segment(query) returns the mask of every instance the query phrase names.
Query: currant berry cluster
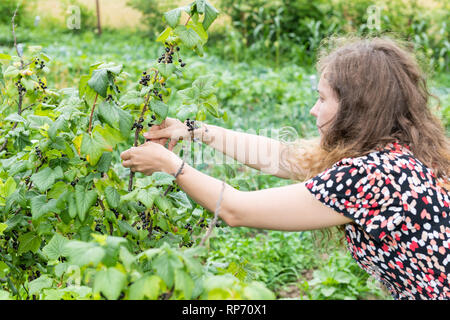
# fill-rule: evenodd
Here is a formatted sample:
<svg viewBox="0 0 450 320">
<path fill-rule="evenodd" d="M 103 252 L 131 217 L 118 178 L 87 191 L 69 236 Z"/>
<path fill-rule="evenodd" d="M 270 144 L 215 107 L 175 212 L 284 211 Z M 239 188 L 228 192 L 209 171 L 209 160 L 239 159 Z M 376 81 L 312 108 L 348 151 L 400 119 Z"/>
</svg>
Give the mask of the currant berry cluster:
<svg viewBox="0 0 450 320">
<path fill-rule="evenodd" d="M 154 123 L 152 123 L 156 120 L 156 116 L 154 115 L 152 115 L 151 118 L 152 120 L 148 123 L 148 127 L 152 127 Z"/>
<path fill-rule="evenodd" d="M 111 209 L 111 210 L 115 215 L 117 219 L 119 215 L 119 213 L 116 209 L 112 208 Z"/>
<path fill-rule="evenodd" d="M 149 225 L 150 220 L 145 211 L 143 211 L 139 213 L 139 216 L 142 222 L 142 225 L 143 229 L 147 229 Z M 137 229 L 139 230 L 140 228 L 138 225 Z"/>
<path fill-rule="evenodd" d="M 42 70 L 45 66 L 45 62 L 44 61 L 39 59 L 40 58 L 36 58 L 35 63 L 36 67 Z"/>
<path fill-rule="evenodd" d="M 110 94 L 108 94 L 105 100 L 106 101 L 108 102 L 113 100 L 113 96 Z"/>
<path fill-rule="evenodd" d="M 71 182 L 71 186 L 73 187 L 78 183 L 79 179 L 77 178 L 76 178 Z"/>
<path fill-rule="evenodd" d="M 140 130 L 144 129 L 143 128 L 143 124 L 141 123 L 145 121 L 144 120 L 143 117 L 140 117 L 137 123 L 136 121 L 135 121 L 131 129 L 132 130 L 136 128 Z"/>
<path fill-rule="evenodd" d="M 186 120 L 186 126 L 188 127 L 188 131 L 193 131 L 195 128 L 195 120 L 190 120 L 188 117 Z"/>
<path fill-rule="evenodd" d="M 189 231 L 192 231 L 192 225 L 191 227 L 190 223 L 188 223 L 183 227 Z"/>
<path fill-rule="evenodd" d="M 163 99 L 162 94 L 159 93 L 157 89 L 153 89 L 152 92 L 155 96 L 156 97 L 157 97 L 161 100 L 159 101 L 163 101 Z"/>
<path fill-rule="evenodd" d="M 144 86 L 148 86 L 148 82 L 149 82 L 151 78 L 149 74 L 148 74 L 144 70 L 143 75 L 140 80 L 139 83 L 140 84 Z"/>
<path fill-rule="evenodd" d="M 42 153 L 39 147 L 37 145 L 35 148 L 36 152 L 36 154 L 41 160 L 42 156 Z"/>
<path fill-rule="evenodd" d="M 38 79 L 39 83 L 39 87 L 43 90 L 44 90 L 48 88 L 43 81 L 39 78 Z"/>
<path fill-rule="evenodd" d="M 20 80 L 19 79 L 16 83 L 15 81 L 15 86 L 16 86 L 20 95 L 24 94 L 24 92 L 25 94 L 27 90 L 25 88 L 22 84 Z"/>
<path fill-rule="evenodd" d="M 102 231 L 102 227 L 104 225 L 100 222 L 96 222 L 95 231 L 100 233 L 104 233 Z"/>
</svg>

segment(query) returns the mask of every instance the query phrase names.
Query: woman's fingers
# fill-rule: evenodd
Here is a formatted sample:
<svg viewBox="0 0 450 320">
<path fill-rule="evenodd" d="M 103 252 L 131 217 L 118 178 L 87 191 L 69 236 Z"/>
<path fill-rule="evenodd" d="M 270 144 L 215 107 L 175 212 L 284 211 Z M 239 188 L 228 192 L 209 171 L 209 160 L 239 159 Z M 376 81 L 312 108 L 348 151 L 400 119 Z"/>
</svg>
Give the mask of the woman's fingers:
<svg viewBox="0 0 450 320">
<path fill-rule="evenodd" d="M 168 138 L 169 138 L 171 133 L 169 128 L 165 128 L 157 130 L 152 130 L 153 126 L 148 132 L 146 132 L 143 134 L 145 138 L 153 140 L 157 139 Z"/>
</svg>

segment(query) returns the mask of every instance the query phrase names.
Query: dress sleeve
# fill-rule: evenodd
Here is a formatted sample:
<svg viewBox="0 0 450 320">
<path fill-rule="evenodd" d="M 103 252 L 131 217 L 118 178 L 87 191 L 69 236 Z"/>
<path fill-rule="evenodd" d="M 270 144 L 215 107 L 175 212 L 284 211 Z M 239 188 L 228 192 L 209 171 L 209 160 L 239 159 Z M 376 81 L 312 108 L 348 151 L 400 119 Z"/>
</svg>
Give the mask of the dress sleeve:
<svg viewBox="0 0 450 320">
<path fill-rule="evenodd" d="M 351 219 L 361 228 L 375 240 L 380 242 L 387 236 L 397 229 L 404 219 L 404 214 L 401 197 L 401 193 L 397 190 L 392 181 L 374 163 L 366 163 L 358 158 L 351 158 L 342 160 L 329 169 L 306 181 L 305 184 L 308 190 L 320 201 L 337 212 Z"/>
</svg>

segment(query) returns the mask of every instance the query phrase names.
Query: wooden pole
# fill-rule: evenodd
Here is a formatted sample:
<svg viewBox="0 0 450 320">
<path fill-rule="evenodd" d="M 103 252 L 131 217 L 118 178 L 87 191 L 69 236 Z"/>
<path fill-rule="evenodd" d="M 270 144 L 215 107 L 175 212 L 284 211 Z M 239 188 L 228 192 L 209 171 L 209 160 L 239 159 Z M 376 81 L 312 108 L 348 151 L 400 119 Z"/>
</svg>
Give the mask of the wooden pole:
<svg viewBox="0 0 450 320">
<path fill-rule="evenodd" d="M 102 33 L 101 25 L 100 14 L 100 7 L 99 0 L 96 0 L 96 6 L 97 18 L 97 22 L 98 34 L 101 35 Z"/>
</svg>

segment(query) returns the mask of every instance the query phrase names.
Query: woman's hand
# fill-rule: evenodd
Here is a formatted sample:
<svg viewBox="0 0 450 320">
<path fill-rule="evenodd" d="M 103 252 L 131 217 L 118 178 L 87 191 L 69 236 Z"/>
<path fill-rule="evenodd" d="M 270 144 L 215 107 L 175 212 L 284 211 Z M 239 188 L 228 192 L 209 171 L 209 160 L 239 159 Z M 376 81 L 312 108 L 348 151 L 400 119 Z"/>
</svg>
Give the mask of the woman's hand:
<svg viewBox="0 0 450 320">
<path fill-rule="evenodd" d="M 122 165 L 125 167 L 130 168 L 132 172 L 140 172 L 146 175 L 150 175 L 156 172 L 162 171 L 173 175 L 176 172 L 182 161 L 178 156 L 164 147 L 163 145 L 149 141 L 137 147 L 133 147 L 121 153 L 120 157 L 121 157 L 123 161 Z"/>
<path fill-rule="evenodd" d="M 190 140 L 190 133 L 186 125 L 177 119 L 167 117 L 160 125 L 155 125 L 150 128 L 148 132 L 144 133 L 143 136 L 153 142 L 160 144 L 164 146 L 170 137 L 170 140 L 168 146 L 168 150 L 172 151 L 178 141 L 183 139 Z"/>
</svg>

